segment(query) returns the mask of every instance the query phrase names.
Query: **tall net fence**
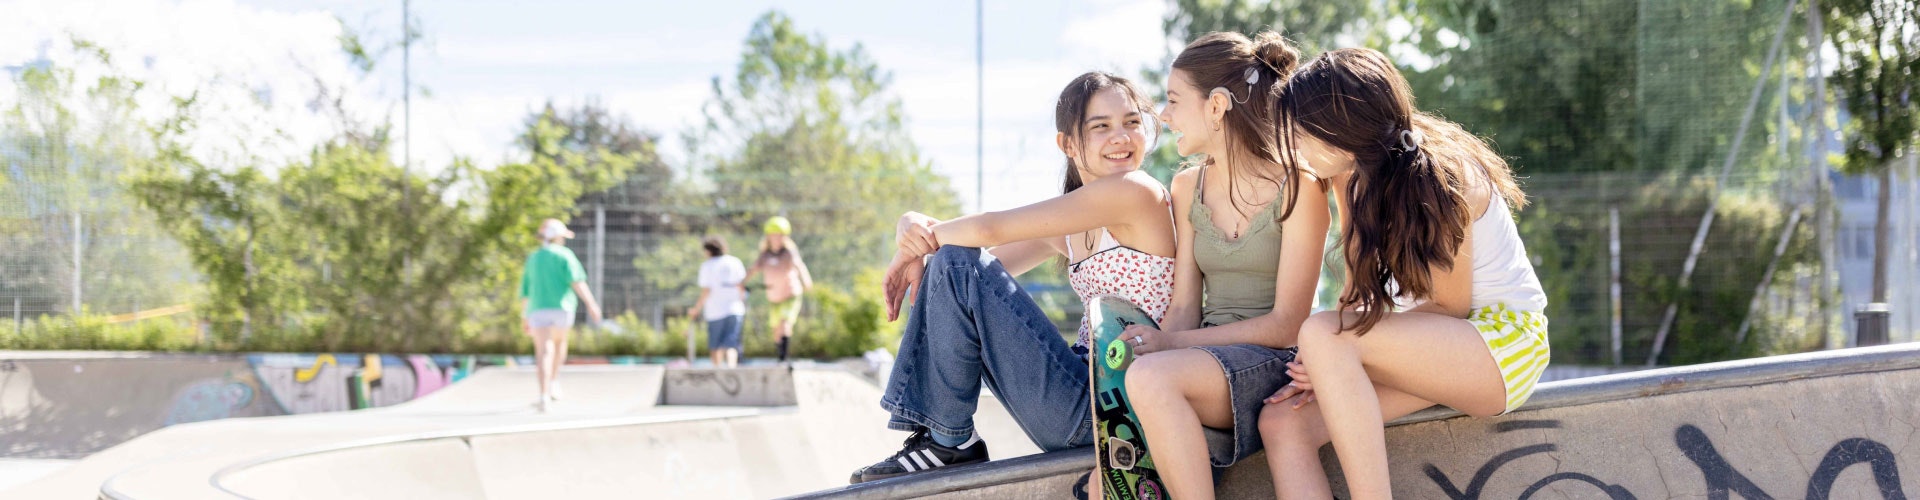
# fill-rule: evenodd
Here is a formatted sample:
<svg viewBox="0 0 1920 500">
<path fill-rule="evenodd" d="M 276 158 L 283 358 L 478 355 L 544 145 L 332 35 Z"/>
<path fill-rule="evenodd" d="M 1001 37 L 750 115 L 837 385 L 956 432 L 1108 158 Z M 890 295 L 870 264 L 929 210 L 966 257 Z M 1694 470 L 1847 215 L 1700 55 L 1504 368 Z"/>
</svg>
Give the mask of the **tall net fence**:
<svg viewBox="0 0 1920 500">
<path fill-rule="evenodd" d="M 4 326 L 12 330 L 40 317 L 66 317 L 77 312 L 113 316 L 156 310 L 173 310 L 196 299 L 198 277 L 179 244 L 157 228 L 153 216 L 130 199 L 122 179 L 128 166 L 117 155 L 101 153 L 99 137 L 37 133 L 33 130 L 8 127 L 0 141 L 0 239 L 0 313 L 10 320 Z"/>
</svg>

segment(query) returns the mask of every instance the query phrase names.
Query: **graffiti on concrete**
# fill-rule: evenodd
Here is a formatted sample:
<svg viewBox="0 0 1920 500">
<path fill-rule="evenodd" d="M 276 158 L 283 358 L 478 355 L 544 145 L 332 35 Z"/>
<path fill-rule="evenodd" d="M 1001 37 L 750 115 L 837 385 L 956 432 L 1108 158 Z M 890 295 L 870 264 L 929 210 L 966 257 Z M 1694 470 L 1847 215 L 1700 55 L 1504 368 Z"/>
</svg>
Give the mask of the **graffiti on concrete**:
<svg viewBox="0 0 1920 500">
<path fill-rule="evenodd" d="M 1866 438 L 1848 438 L 1832 446 L 1810 476 L 1806 496 L 1807 500 L 1827 500 L 1841 472 L 1856 464 L 1867 464 L 1880 497 L 1891 500 L 1903 500 L 1907 498 L 1901 486 L 1895 454 L 1884 444 Z M 1709 500 L 1727 500 L 1734 494 L 1749 500 L 1774 500 L 1773 496 L 1763 490 L 1722 456 L 1705 433 L 1695 426 L 1688 424 L 1675 429 L 1675 446 L 1703 473 Z M 1557 444 L 1547 443 L 1516 448 L 1497 454 L 1481 466 L 1462 488 L 1435 465 L 1427 464 L 1422 471 L 1452 500 L 1482 499 L 1482 491 L 1496 471 L 1507 464 L 1525 457 L 1557 451 Z M 1601 495 L 1613 500 L 1637 500 L 1636 496 L 1625 488 L 1590 475 L 1576 472 L 1557 472 L 1533 483 L 1517 498 L 1526 500 L 1550 485 L 1562 482 L 1584 483 L 1593 487 Z M 1507 432 L 1523 429 L 1558 429 L 1561 423 L 1556 420 L 1518 420 L 1496 423 L 1495 432 Z"/>
<path fill-rule="evenodd" d="M 1810 500 L 1824 500 L 1828 498 L 1840 473 L 1852 465 L 1863 463 L 1868 464 L 1877 488 L 1883 498 L 1904 500 L 1906 496 L 1900 484 L 1895 456 L 1885 444 L 1863 438 L 1848 438 L 1831 447 L 1811 475 L 1806 498 Z M 1683 425 L 1675 432 L 1675 440 L 1682 452 L 1700 468 L 1706 479 L 1710 499 L 1727 499 L 1732 492 L 1750 500 L 1773 500 L 1773 496 L 1766 493 L 1724 459 L 1718 452 L 1709 438 L 1697 426 Z"/>
<path fill-rule="evenodd" d="M 730 371 L 704 371 L 700 372 L 691 372 L 684 374 L 684 378 L 680 382 L 689 385 L 697 385 L 705 383 L 711 383 L 718 387 L 728 396 L 737 396 L 741 391 L 743 383 L 738 373 Z"/>
<path fill-rule="evenodd" d="M 239 380 L 232 373 L 227 378 L 203 380 L 188 386 L 172 402 L 163 425 L 169 426 L 184 423 L 230 418 L 254 402 L 256 383 L 252 380 Z"/>
</svg>

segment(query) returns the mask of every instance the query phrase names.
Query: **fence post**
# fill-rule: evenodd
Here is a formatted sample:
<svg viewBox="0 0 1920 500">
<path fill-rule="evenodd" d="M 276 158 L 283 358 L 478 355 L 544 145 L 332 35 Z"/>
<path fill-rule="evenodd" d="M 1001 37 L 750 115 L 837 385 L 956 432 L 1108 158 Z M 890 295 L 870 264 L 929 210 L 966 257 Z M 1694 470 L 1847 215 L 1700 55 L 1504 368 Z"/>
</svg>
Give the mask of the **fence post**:
<svg viewBox="0 0 1920 500">
<path fill-rule="evenodd" d="M 596 203 L 594 210 L 594 225 L 593 242 L 590 248 L 592 252 L 591 288 L 603 312 L 603 318 L 611 317 L 612 313 L 607 300 L 607 292 L 604 286 L 604 275 L 606 244 L 605 211 L 603 203 Z"/>
<path fill-rule="evenodd" d="M 82 245 L 82 215 L 76 211 L 73 215 L 73 260 L 74 270 L 72 290 L 72 309 L 71 314 L 76 317 L 81 313 L 82 299 Z"/>
<path fill-rule="evenodd" d="M 1617 366 L 1622 365 L 1622 307 L 1621 266 L 1621 248 L 1619 232 L 1619 212 L 1617 206 L 1609 207 L 1609 231 L 1610 279 L 1609 293 L 1610 299 L 1610 349 L 1612 365 Z"/>
</svg>

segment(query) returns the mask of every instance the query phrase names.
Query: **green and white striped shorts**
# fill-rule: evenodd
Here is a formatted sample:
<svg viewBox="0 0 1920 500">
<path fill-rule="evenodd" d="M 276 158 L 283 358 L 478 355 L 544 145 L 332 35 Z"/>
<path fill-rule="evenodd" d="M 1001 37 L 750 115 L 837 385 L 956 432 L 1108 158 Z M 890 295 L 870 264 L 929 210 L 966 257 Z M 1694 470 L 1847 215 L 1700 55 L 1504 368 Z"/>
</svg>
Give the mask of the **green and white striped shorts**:
<svg viewBox="0 0 1920 500">
<path fill-rule="evenodd" d="M 1517 408 L 1526 402 L 1533 392 L 1550 359 L 1547 317 L 1539 312 L 1514 310 L 1502 303 L 1473 310 L 1467 320 L 1477 328 L 1488 347 L 1503 376 L 1507 399 L 1504 414 Z"/>
</svg>

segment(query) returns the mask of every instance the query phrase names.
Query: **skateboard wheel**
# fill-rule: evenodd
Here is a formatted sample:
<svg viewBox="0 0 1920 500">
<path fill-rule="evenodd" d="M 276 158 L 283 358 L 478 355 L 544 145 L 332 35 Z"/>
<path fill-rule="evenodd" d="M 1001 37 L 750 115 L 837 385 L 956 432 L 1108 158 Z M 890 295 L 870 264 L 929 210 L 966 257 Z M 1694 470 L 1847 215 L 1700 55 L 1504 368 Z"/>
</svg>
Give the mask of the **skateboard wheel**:
<svg viewBox="0 0 1920 500">
<path fill-rule="evenodd" d="M 1104 355 L 1104 359 L 1107 366 L 1111 369 L 1117 370 L 1121 368 L 1129 356 L 1129 348 L 1124 341 L 1115 339 L 1107 344 Z"/>
</svg>

